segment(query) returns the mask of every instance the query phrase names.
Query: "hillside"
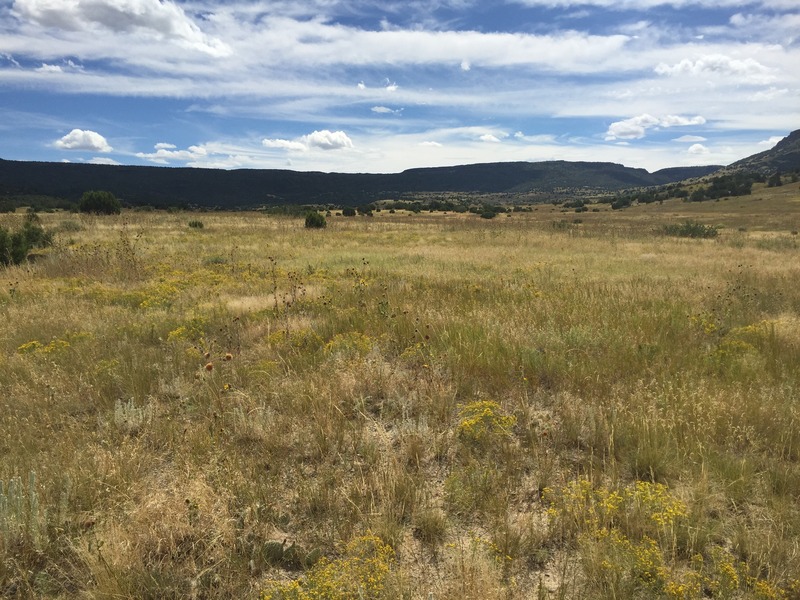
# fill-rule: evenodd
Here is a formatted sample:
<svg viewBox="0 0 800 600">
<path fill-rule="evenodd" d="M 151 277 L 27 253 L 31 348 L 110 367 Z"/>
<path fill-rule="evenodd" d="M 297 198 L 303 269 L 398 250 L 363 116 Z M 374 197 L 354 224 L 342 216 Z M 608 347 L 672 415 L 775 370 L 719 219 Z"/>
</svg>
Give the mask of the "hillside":
<svg viewBox="0 0 800 600">
<path fill-rule="evenodd" d="M 795 130 L 777 144 L 771 149 L 751 156 L 731 164 L 725 170 L 752 171 L 767 175 L 780 171 L 785 173 L 800 169 L 800 130 Z"/>
<path fill-rule="evenodd" d="M 228 170 L 10 161 L 0 159 L 0 195 L 42 195 L 76 200 L 88 189 L 109 190 L 129 204 L 162 206 L 177 205 L 219 206 L 226 208 L 296 204 L 341 204 L 362 205 L 381 198 L 395 198 L 409 194 L 445 192 L 491 194 L 537 193 L 554 196 L 573 194 L 577 191 L 611 192 L 627 188 L 658 185 L 707 174 L 720 168 L 715 166 L 667 169 L 653 173 L 612 163 L 563 161 L 491 163 L 448 167 L 410 169 L 398 174 L 355 174 L 304 172 L 285 170 Z"/>
</svg>

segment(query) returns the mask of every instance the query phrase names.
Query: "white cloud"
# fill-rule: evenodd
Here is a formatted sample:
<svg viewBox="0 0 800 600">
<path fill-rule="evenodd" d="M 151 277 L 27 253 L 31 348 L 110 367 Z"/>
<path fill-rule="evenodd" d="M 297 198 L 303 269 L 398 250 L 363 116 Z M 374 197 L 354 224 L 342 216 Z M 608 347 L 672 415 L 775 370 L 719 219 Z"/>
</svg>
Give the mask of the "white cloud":
<svg viewBox="0 0 800 600">
<path fill-rule="evenodd" d="M 346 135 L 344 131 L 337 131 L 333 132 L 328 130 L 322 130 L 320 131 L 315 131 L 308 135 L 302 138 L 307 146 L 320 148 L 324 150 L 331 150 L 347 148 L 353 148 L 353 143 L 350 138 Z"/>
<path fill-rule="evenodd" d="M 266 138 L 262 140 L 263 147 L 283 149 L 294 151 L 303 151 L 307 150 L 307 146 L 302 142 L 283 139 L 274 139 Z"/>
<path fill-rule="evenodd" d="M 34 69 L 35 72 L 40 73 L 54 73 L 77 72 L 83 71 L 83 67 L 81 65 L 77 64 L 71 60 L 62 61 L 62 65 L 59 65 L 44 63 L 39 67 Z"/>
<path fill-rule="evenodd" d="M 21 66 L 17 60 L 10 54 L 6 53 L 0 53 L 0 58 L 2 58 L 10 63 L 14 66 L 18 68 L 21 67 Z"/>
<path fill-rule="evenodd" d="M 384 106 L 375 106 L 371 108 L 371 111 L 376 113 L 383 114 L 392 114 L 398 112 L 400 112 Z"/>
<path fill-rule="evenodd" d="M 679 137 L 672 140 L 674 142 L 692 143 L 701 142 L 707 141 L 707 138 L 701 136 L 691 135 L 686 135 Z"/>
<path fill-rule="evenodd" d="M 70 133 L 58 140 L 54 143 L 55 147 L 64 150 L 78 150 L 102 152 L 111 152 L 113 149 L 104 137 L 98 133 L 90 130 L 73 129 Z"/>
<path fill-rule="evenodd" d="M 155 150 L 159 150 L 163 149 L 168 150 L 177 148 L 177 146 L 171 143 L 159 142 L 154 145 Z"/>
<path fill-rule="evenodd" d="M 357 84 L 358 89 L 361 90 L 365 90 L 366 88 L 365 82 L 361 81 Z"/>
<path fill-rule="evenodd" d="M 480 140 L 484 142 L 495 143 L 499 143 L 502 141 L 498 137 L 492 134 L 484 134 L 479 137 Z"/>
<path fill-rule="evenodd" d="M 529 135 L 525 135 L 522 131 L 517 131 L 514 135 L 515 139 L 528 143 L 537 144 L 542 144 L 553 143 L 555 140 L 555 136 L 549 134 Z"/>
<path fill-rule="evenodd" d="M 435 141 L 423 141 L 418 144 L 419 146 L 428 147 L 442 147 L 444 146 L 440 143 Z"/>
<path fill-rule="evenodd" d="M 353 142 L 344 131 L 338 131 L 322 130 L 313 132 L 294 140 L 278 139 L 274 139 L 266 138 L 262 140 L 262 145 L 268 148 L 285 149 L 285 150 L 301 152 L 307 151 L 312 148 L 318 148 L 324 150 L 333 150 L 350 148 L 354 147 Z"/>
<path fill-rule="evenodd" d="M 701 144 L 697 143 L 689 147 L 687 151 L 688 154 L 697 155 L 705 155 L 710 154 L 710 150 L 705 146 Z"/>
<path fill-rule="evenodd" d="M 185 150 L 176 150 L 174 145 L 168 144 L 160 143 L 155 146 L 156 153 L 136 153 L 136 157 L 158 164 L 167 164 L 172 161 L 194 162 L 205 158 L 209 155 L 205 147 L 194 145 Z"/>
<path fill-rule="evenodd" d="M 113 159 L 106 157 L 94 157 L 85 162 L 90 164 L 107 165 L 119 165 L 122 164 Z"/>
<path fill-rule="evenodd" d="M 780 136 L 773 136 L 768 139 L 758 142 L 758 145 L 766 149 L 769 149 L 775 146 L 779 142 L 784 138 Z"/>
<path fill-rule="evenodd" d="M 471 65 L 469 61 L 467 60 L 463 60 L 460 65 L 461 70 L 465 71 L 470 71 L 471 69 Z"/>
<path fill-rule="evenodd" d="M 725 7 L 736 7 L 745 4 L 740 0 L 510 0 L 508 1 L 527 6 L 536 7 L 541 6 L 552 8 L 561 8 L 573 6 L 585 7 L 589 6 L 607 8 L 617 10 L 645 10 L 663 6 L 670 6 L 674 8 L 695 7 L 714 9 Z M 758 0 L 754 3 L 769 7 L 789 9 L 797 6 L 792 4 L 793 0 Z"/>
<path fill-rule="evenodd" d="M 667 115 L 659 117 L 655 117 L 649 114 L 644 114 L 624 120 L 612 123 L 608 128 L 605 139 L 609 141 L 620 139 L 640 139 L 644 137 L 648 129 L 657 128 L 666 128 L 678 126 L 699 125 L 705 124 L 706 120 L 702 116 L 688 117 L 673 115 Z"/>
<path fill-rule="evenodd" d="M 15 0 L 12 11 L 22 19 L 34 22 L 47 28 L 89 33 L 97 29 L 117 33 L 141 33 L 160 40 L 175 41 L 180 45 L 214 56 L 228 56 L 232 52 L 228 45 L 217 39 L 206 36 L 194 22 L 189 18 L 178 4 L 169 0 L 73 0 L 69 1 L 37 0 Z"/>
<path fill-rule="evenodd" d="M 757 92 L 751 95 L 748 99 L 753 102 L 769 102 L 784 96 L 790 93 L 788 89 L 782 88 L 771 87 L 768 89 Z"/>
<path fill-rule="evenodd" d="M 718 75 L 724 77 L 736 77 L 751 83 L 767 83 L 775 80 L 774 71 L 752 58 L 738 59 L 721 54 L 710 54 L 701 56 L 695 60 L 684 59 L 674 64 L 659 63 L 654 69 L 657 74 L 668 76 L 682 75 L 701 76 Z"/>
<path fill-rule="evenodd" d="M 35 71 L 41 73 L 60 73 L 64 71 L 61 66 L 43 63 L 40 67 L 36 68 Z"/>
</svg>

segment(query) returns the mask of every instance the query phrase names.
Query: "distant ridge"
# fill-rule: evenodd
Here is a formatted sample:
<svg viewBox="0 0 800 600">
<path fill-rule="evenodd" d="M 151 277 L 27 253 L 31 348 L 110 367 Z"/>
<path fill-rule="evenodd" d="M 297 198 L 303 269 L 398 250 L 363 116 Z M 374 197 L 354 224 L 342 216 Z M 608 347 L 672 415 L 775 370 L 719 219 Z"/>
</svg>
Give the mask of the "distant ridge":
<svg viewBox="0 0 800 600">
<path fill-rule="evenodd" d="M 751 156 L 731 164 L 724 170 L 752 171 L 767 175 L 777 172 L 791 172 L 800 169 L 800 128 L 789 134 L 769 150 Z"/>
<path fill-rule="evenodd" d="M 679 167 L 659 170 L 654 173 L 613 163 L 557 161 L 488 163 L 448 167 L 416 168 L 393 174 L 356 174 L 244 169 L 230 170 L 14 161 L 0 159 L 0 195 L 45 195 L 75 201 L 88 189 L 108 190 L 130 205 L 176 206 L 185 205 L 228 208 L 241 208 L 269 205 L 328 204 L 357 206 L 381 199 L 395 199 L 426 193 L 525 195 L 531 200 L 543 201 L 577 195 L 612 193 L 625 189 L 657 186 L 708 175 L 719 170 L 721 166 Z M 761 167 L 774 164 L 776 152 L 787 166 L 798 163 L 800 132 L 795 132 L 771 150 L 735 164 L 758 159 Z"/>
</svg>

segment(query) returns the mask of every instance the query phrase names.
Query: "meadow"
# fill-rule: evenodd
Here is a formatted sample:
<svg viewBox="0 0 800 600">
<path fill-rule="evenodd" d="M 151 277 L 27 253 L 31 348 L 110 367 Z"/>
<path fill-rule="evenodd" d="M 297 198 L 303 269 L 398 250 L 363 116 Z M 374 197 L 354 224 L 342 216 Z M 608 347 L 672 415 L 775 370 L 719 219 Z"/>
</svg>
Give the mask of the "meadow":
<svg viewBox="0 0 800 600">
<path fill-rule="evenodd" d="M 719 202 L 658 204 L 577 214 L 548 205 L 487 220 L 471 214 L 379 212 L 372 217 L 329 217 L 326 230 L 304 229 L 302 219 L 253 213 L 133 213 L 104 217 L 57 213 L 40 215 L 57 242 L 34 261 L 0 270 L 0 598 L 93 598 L 429 599 L 800 598 L 800 188 L 794 183 Z M 694 240 L 665 234 L 664 227 L 689 220 L 717 227 L 717 237 Z M 0 215 L 0 225 L 22 222 L 18 215 Z"/>
</svg>

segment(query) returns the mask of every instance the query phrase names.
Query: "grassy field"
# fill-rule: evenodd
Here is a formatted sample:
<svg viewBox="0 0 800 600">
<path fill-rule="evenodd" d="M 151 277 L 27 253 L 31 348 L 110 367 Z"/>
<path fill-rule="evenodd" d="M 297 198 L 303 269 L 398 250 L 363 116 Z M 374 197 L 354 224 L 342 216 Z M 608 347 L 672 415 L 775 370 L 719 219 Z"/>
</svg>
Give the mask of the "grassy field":
<svg viewBox="0 0 800 600">
<path fill-rule="evenodd" d="M 800 188 L 793 183 L 746 197 L 698 204 L 671 201 L 614 212 L 565 213 L 551 205 L 486 221 L 474 215 L 377 213 L 374 217 L 332 217 L 326 230 L 305 230 L 302 220 L 253 214 L 126 213 L 116 217 L 42 214 L 43 226 L 56 231 L 56 245 L 30 264 L 0 270 L 0 598 L 349 598 L 492 599 L 543 598 L 800 598 Z M 662 228 L 689 220 L 720 227 L 712 240 L 664 236 Z M 20 223 L 23 215 L 4 215 L 0 224 Z"/>
</svg>

